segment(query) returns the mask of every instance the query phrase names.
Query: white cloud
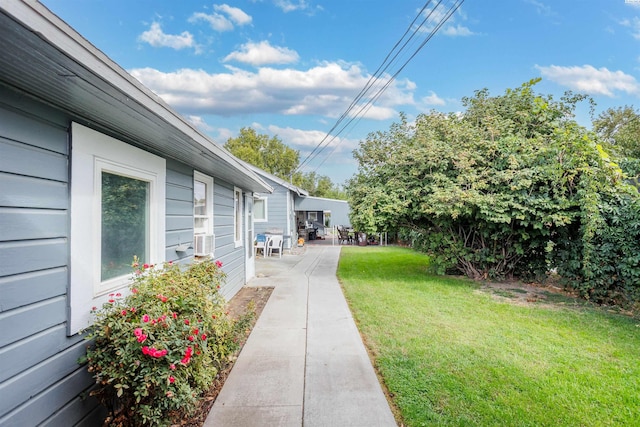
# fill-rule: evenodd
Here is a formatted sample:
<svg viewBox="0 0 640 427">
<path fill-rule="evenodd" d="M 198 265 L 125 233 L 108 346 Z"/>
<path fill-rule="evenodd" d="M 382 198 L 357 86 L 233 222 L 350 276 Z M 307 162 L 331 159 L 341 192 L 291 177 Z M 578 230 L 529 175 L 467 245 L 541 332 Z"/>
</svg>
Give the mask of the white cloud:
<svg viewBox="0 0 640 427">
<path fill-rule="evenodd" d="M 612 97 L 619 91 L 631 94 L 640 95 L 640 85 L 633 76 L 626 74 L 621 71 L 611 71 L 604 67 L 597 69 L 590 65 L 566 67 L 553 65 L 544 67 L 536 65 L 543 77 L 574 90 L 594 95 L 601 95 Z"/>
<path fill-rule="evenodd" d="M 304 0 L 298 0 L 297 2 L 289 0 L 276 0 L 275 5 L 281 9 L 286 13 L 298 10 L 307 10 L 310 6 L 308 2 Z"/>
<path fill-rule="evenodd" d="M 353 64 L 327 62 L 306 70 L 263 68 L 253 72 L 229 66 L 226 73 L 211 74 L 203 70 L 183 69 L 168 73 L 151 68 L 132 69 L 130 73 L 175 108 L 189 114 L 213 114 L 225 116 L 250 113 L 272 113 L 296 115 L 320 115 L 336 119 L 342 114 L 369 79 L 369 75 L 358 66 Z M 369 118 L 387 118 L 392 113 L 397 115 L 393 108 L 402 105 L 414 105 L 413 97 L 414 83 L 407 80 L 393 81 L 376 102 L 376 106 L 367 112 Z"/>
<path fill-rule="evenodd" d="M 530 4 L 534 6 L 535 7 L 538 14 L 544 16 L 553 17 L 557 16 L 557 13 L 548 5 L 539 1 L 535 0 L 525 0 L 525 2 Z"/>
<path fill-rule="evenodd" d="M 169 47 L 178 50 L 186 48 L 197 48 L 192 35 L 189 32 L 185 31 L 178 35 L 173 35 L 165 34 L 162 30 L 160 23 L 154 22 L 150 25 L 150 29 L 144 32 L 139 36 L 139 40 L 147 43 L 154 47 Z"/>
<path fill-rule="evenodd" d="M 223 4 L 221 5 L 214 5 L 215 12 L 211 14 L 207 14 L 202 12 L 196 12 L 190 17 L 188 21 L 194 23 L 200 21 L 208 22 L 211 28 L 218 32 L 232 31 L 235 27 L 234 24 L 240 26 L 248 25 L 252 23 L 252 17 L 240 9 Z"/>
<path fill-rule="evenodd" d="M 621 21 L 620 20 L 620 25 L 628 28 L 631 30 L 631 34 L 636 40 L 640 40 L 640 18 L 636 17 L 632 18 L 634 19 L 625 19 Z"/>
<path fill-rule="evenodd" d="M 426 105 L 433 106 L 443 106 L 446 104 L 445 100 L 439 97 L 435 92 L 431 91 L 429 95 L 421 99 L 421 102 Z"/>
<path fill-rule="evenodd" d="M 224 62 L 235 61 L 246 63 L 256 66 L 268 64 L 284 64 L 297 62 L 299 57 L 296 51 L 283 47 L 271 46 L 268 41 L 262 41 L 258 43 L 250 42 L 242 45 L 239 51 L 232 52 L 224 58 Z"/>
<path fill-rule="evenodd" d="M 471 36 L 476 34 L 467 27 L 456 22 L 458 18 L 463 21 L 467 19 L 466 15 L 461 8 L 454 13 L 448 19 L 438 31 L 444 35 L 453 37 L 460 36 Z M 449 9 L 439 4 L 434 8 L 428 8 L 423 11 L 423 19 L 426 19 L 425 23 L 418 31 L 425 33 L 430 33 L 434 31 L 438 23 L 445 19 Z"/>
<path fill-rule="evenodd" d="M 337 147 L 336 152 L 346 151 L 350 152 L 359 145 L 357 140 L 339 137 L 328 136 L 325 141 L 326 131 L 318 130 L 305 130 L 288 127 L 285 128 L 274 125 L 269 125 L 268 130 L 271 134 L 275 135 L 286 144 L 302 151 L 308 151 L 305 149 L 314 148 L 324 139 L 323 147 L 325 143 L 328 148 Z"/>
<path fill-rule="evenodd" d="M 214 5 L 214 10 L 222 12 L 226 14 L 232 22 L 233 21 L 236 25 L 241 26 L 248 25 L 252 23 L 252 17 L 239 8 L 233 7 L 226 4 L 220 5 Z"/>
<path fill-rule="evenodd" d="M 206 123 L 206 122 L 201 116 L 193 115 L 188 115 L 186 117 L 189 122 L 196 127 L 201 130 L 207 132 L 214 130 L 214 128 Z"/>
</svg>

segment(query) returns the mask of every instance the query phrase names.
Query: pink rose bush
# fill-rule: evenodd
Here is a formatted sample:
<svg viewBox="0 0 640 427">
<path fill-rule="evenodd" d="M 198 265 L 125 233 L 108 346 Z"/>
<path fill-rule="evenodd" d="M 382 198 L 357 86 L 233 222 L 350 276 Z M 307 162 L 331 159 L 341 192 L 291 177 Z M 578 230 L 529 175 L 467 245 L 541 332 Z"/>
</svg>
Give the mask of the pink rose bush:
<svg viewBox="0 0 640 427">
<path fill-rule="evenodd" d="M 185 268 L 173 263 L 166 263 L 163 267 L 143 264 L 134 258 L 132 281 L 129 293 L 109 295 L 109 301 L 101 309 L 93 308 L 95 322 L 86 335 L 92 342 L 87 351 L 86 362 L 98 386 L 92 393 L 112 412 L 114 419 L 117 414 L 131 420 L 133 425 L 171 425 L 171 414 L 187 413 L 194 408 L 199 396 L 210 387 L 219 370 L 237 349 L 237 335 L 247 327 L 238 322 L 234 322 L 228 317 L 224 300 L 218 290 L 226 277 L 219 262 L 209 261 L 196 262 Z"/>
</svg>

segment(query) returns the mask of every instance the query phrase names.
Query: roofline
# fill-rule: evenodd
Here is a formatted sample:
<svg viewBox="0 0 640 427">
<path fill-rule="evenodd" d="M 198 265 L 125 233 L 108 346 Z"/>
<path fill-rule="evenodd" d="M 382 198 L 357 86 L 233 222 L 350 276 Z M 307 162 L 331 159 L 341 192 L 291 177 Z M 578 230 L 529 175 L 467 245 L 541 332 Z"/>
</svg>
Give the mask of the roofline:
<svg viewBox="0 0 640 427">
<path fill-rule="evenodd" d="M 157 95 L 146 87 L 47 8 L 36 0 L 5 0 L 0 8 L 27 27 L 41 38 L 101 78 L 108 84 L 124 92 L 132 101 L 144 106 L 152 113 L 200 145 L 205 149 L 254 181 L 257 187 L 272 192 L 273 188 L 265 182 L 242 162 L 185 119 Z"/>
<path fill-rule="evenodd" d="M 259 175 L 261 175 L 287 188 L 292 191 L 296 192 L 299 196 L 308 197 L 309 193 L 305 190 L 286 181 L 281 178 L 271 174 L 261 169 L 254 165 L 252 165 L 246 162 L 243 162 L 247 167 L 251 169 Z"/>
</svg>

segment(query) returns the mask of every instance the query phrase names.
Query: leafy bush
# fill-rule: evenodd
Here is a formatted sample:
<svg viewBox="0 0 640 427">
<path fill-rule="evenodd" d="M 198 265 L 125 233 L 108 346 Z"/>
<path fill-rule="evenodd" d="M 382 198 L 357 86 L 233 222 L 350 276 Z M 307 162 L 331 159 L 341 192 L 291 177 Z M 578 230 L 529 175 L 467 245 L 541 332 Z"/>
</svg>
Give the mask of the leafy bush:
<svg viewBox="0 0 640 427">
<path fill-rule="evenodd" d="M 217 290 L 226 278 L 219 261 L 196 262 L 183 269 L 169 262 L 161 268 L 145 265 L 140 266 L 134 258 L 135 271 L 130 295 L 113 294 L 111 299 L 99 309 L 94 306 L 95 321 L 87 337 L 95 342 L 87 350 L 88 369 L 94 375 L 98 387 L 92 392 L 111 412 L 112 416 L 119 412 L 121 421 L 135 425 L 168 425 L 173 411 L 188 412 L 194 408 L 199 396 L 210 387 L 219 369 L 236 349 L 234 323 L 226 314 L 225 302 Z"/>
<path fill-rule="evenodd" d="M 399 231 L 402 239 L 430 255 L 432 269 L 437 273 L 460 272 L 472 278 L 502 278 L 514 276 L 526 279 L 540 279 L 554 268 L 586 297 L 598 302 L 626 304 L 640 301 L 640 204 L 637 190 L 627 182 L 631 179 L 603 147 L 598 135 L 579 125 L 572 117 L 577 104 L 586 97 L 568 93 L 559 101 L 532 91 L 537 79 L 499 96 L 490 96 L 485 89 L 462 101 L 467 110 L 461 114 L 444 114 L 437 112 L 420 115 L 411 123 L 402 115 L 401 122 L 392 125 L 389 131 L 371 133 L 354 153 L 360 170 L 348 183 L 351 224 L 362 232 Z M 626 160 L 626 170 L 640 170 L 640 164 Z"/>
</svg>

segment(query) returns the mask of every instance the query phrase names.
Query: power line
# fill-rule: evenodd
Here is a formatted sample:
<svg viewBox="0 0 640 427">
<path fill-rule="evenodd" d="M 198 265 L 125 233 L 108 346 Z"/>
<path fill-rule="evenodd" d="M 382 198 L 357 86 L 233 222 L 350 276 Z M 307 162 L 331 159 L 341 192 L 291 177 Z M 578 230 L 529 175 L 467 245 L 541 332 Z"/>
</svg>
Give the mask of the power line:
<svg viewBox="0 0 640 427">
<path fill-rule="evenodd" d="M 367 112 L 408 64 L 462 4 L 465 0 L 456 0 L 442 15 L 438 9 L 444 0 L 439 0 L 432 9 L 428 10 L 431 0 L 425 3 L 402 36 L 386 56 L 384 60 L 340 117 L 323 138 L 303 161 L 296 170 L 299 170 L 319 155 L 348 127 L 357 119 L 359 121 L 363 115 Z M 405 50 L 409 44 L 415 44 L 415 36 L 421 33 L 427 33 L 427 35 L 417 48 L 391 76 L 385 82 L 355 113 L 351 114 L 357 105 L 368 93 L 373 92 L 375 86 L 381 81 L 384 74 L 398 59 L 401 54 L 406 54 Z M 430 29 L 422 30 L 433 17 L 441 19 Z M 316 168 L 316 170 L 334 153 L 338 146 L 334 148 Z M 350 115 L 350 119 L 333 135 L 330 134 L 339 127 Z M 421 15 L 426 15 L 416 28 L 415 24 Z"/>
</svg>

